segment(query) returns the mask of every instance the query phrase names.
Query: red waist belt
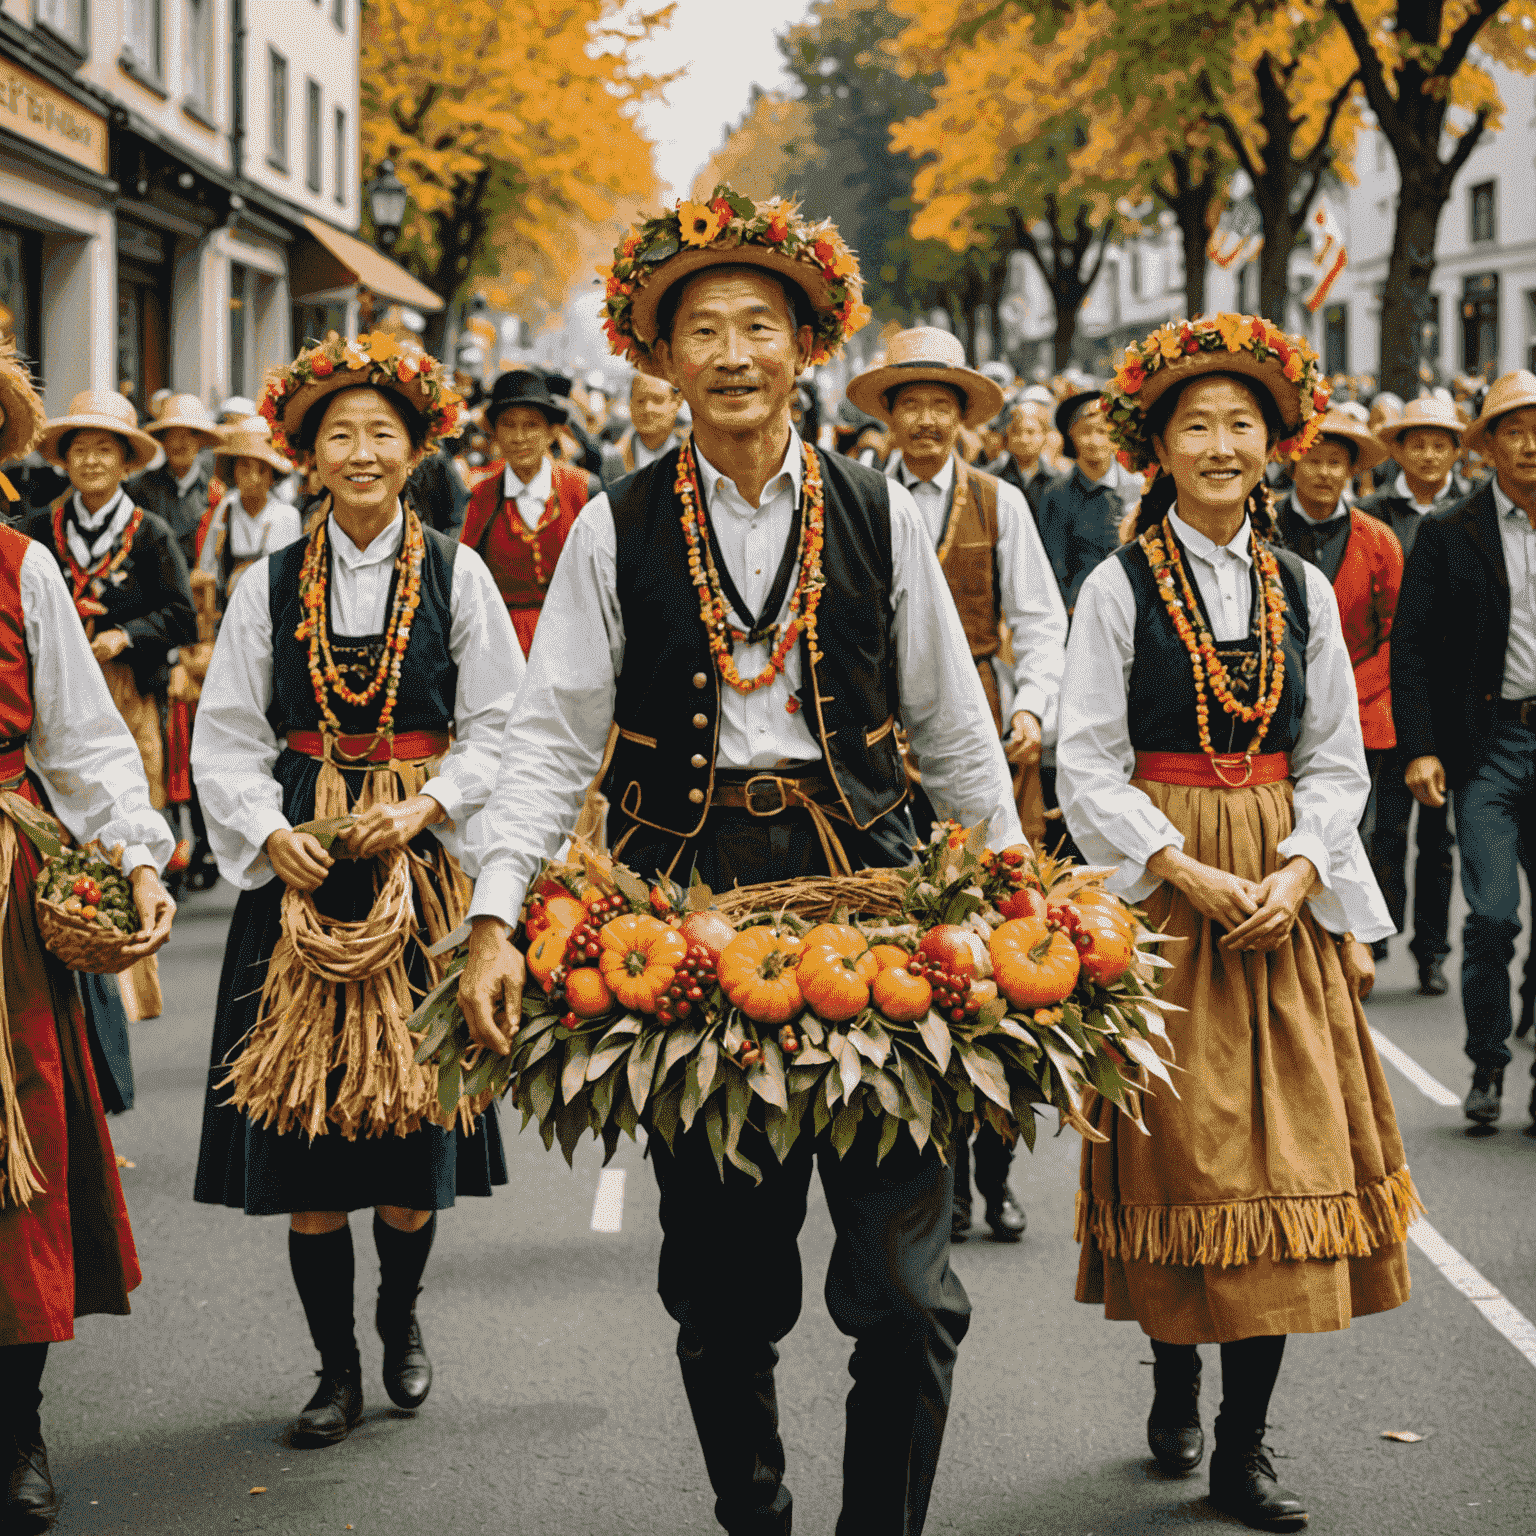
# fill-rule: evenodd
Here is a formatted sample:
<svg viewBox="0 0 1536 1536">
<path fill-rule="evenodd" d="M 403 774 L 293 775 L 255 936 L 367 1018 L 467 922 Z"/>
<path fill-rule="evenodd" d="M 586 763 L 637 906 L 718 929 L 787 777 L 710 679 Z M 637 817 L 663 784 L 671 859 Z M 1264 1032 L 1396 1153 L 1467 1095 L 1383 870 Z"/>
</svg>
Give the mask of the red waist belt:
<svg viewBox="0 0 1536 1536">
<path fill-rule="evenodd" d="M 8 751 L 0 752 L 0 785 L 8 786 L 24 777 L 26 772 L 25 746 Z"/>
<path fill-rule="evenodd" d="M 328 758 L 341 767 L 369 764 L 387 764 L 390 760 L 418 762 L 444 754 L 452 743 L 447 732 L 422 731 L 402 732 L 389 737 L 376 737 L 372 735 L 340 736 L 330 738 L 331 750 L 326 751 L 326 738 L 319 731 L 288 731 L 286 738 L 287 746 L 298 753 L 322 760 Z"/>
<path fill-rule="evenodd" d="M 1248 758 L 1240 754 L 1211 756 L 1205 753 L 1137 752 L 1134 777 L 1171 785 L 1208 788 L 1228 788 L 1249 787 L 1280 782 L 1290 777 L 1289 755 L 1283 752 L 1261 754 Z"/>
</svg>

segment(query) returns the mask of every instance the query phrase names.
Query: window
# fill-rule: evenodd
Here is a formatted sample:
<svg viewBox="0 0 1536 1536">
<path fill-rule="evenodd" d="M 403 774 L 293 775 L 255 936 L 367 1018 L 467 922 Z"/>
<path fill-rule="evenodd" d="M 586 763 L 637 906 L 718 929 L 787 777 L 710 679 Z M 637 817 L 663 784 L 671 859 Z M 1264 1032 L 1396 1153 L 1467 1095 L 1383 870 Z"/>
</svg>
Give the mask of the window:
<svg viewBox="0 0 1536 1536">
<path fill-rule="evenodd" d="M 345 33 L 347 21 L 347 8 L 348 0 L 332 0 L 331 16 L 334 25 Z"/>
<path fill-rule="evenodd" d="M 1536 369 L 1536 290 L 1526 292 L 1527 368 Z"/>
<path fill-rule="evenodd" d="M 1472 243 L 1491 243 L 1497 241 L 1496 220 L 1495 183 L 1490 181 L 1470 187 L 1470 239 Z"/>
<path fill-rule="evenodd" d="M 322 116 L 321 87 L 313 79 L 307 82 L 306 109 L 306 184 L 312 192 L 319 193 L 322 189 Z"/>
<path fill-rule="evenodd" d="M 64 41 L 83 53 L 87 50 L 86 0 L 35 0 L 35 20 Z"/>
<path fill-rule="evenodd" d="M 345 110 L 337 107 L 334 116 L 334 196 L 337 203 L 344 206 L 347 201 L 348 152 L 347 127 L 347 116 Z"/>
<path fill-rule="evenodd" d="M 229 389 L 230 395 L 249 395 L 254 393 L 254 380 L 247 376 L 251 373 L 250 362 L 253 350 L 250 335 L 254 306 L 254 275 L 251 269 L 239 263 L 231 262 L 229 268 Z"/>
<path fill-rule="evenodd" d="M 1328 376 L 1348 373 L 1348 309 L 1346 304 L 1334 304 L 1324 308 L 1323 371 Z"/>
<path fill-rule="evenodd" d="M 124 8 L 124 61 L 136 72 L 156 81 L 162 78 L 162 0 L 126 0 Z"/>
<path fill-rule="evenodd" d="M 1499 351 L 1499 277 L 1497 273 L 1472 274 L 1463 279 L 1462 312 L 1462 368 L 1466 373 L 1491 379 L 1497 376 Z"/>
<path fill-rule="evenodd" d="M 285 173 L 288 169 L 288 68 L 286 58 L 269 48 L 268 161 L 276 169 Z"/>
<path fill-rule="evenodd" d="M 187 101 L 205 114 L 211 113 L 213 105 L 212 15 L 214 0 L 187 0 L 186 25 L 186 59 L 185 68 Z"/>
</svg>

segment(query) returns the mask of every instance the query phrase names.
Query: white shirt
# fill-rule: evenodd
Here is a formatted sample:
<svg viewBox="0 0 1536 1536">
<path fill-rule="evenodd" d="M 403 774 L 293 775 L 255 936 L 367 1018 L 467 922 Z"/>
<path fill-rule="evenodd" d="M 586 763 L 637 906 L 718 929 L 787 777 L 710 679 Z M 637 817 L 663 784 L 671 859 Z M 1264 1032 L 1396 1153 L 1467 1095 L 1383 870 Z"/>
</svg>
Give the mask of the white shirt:
<svg viewBox="0 0 1536 1536">
<path fill-rule="evenodd" d="M 536 530 L 545 512 L 547 502 L 553 493 L 552 464 L 547 455 L 531 481 L 525 485 L 516 475 L 509 465 L 505 467 L 503 478 L 503 497 L 515 503 L 520 517 L 530 530 Z"/>
<path fill-rule="evenodd" d="M 1525 512 L 1503 491 L 1496 474 L 1491 481 L 1510 594 L 1510 615 L 1501 696 L 1507 700 L 1536 697 L 1536 535 Z"/>
<path fill-rule="evenodd" d="M 193 772 L 221 875 L 242 889 L 255 889 L 275 878 L 264 849 L 271 832 L 291 826 L 282 811 L 282 787 L 272 774 L 280 748 L 266 714 L 273 698 L 268 556 L 251 565 L 229 600 L 199 704 L 191 751 Z M 502 599 L 487 568 L 472 548 L 458 547 L 453 565 L 449 651 L 458 668 L 452 744 L 436 775 L 422 789 L 441 803 L 447 819 L 430 830 L 450 852 L 461 857 L 469 820 L 480 810 L 495 783 L 501 738 L 511 703 L 524 674 L 524 661 Z M 374 635 L 385 629 L 393 564 L 404 533 L 399 514 L 364 550 L 359 550 L 331 517 L 328 527 L 332 553 L 330 600 L 335 634 Z"/>
<path fill-rule="evenodd" d="M 1002 614 L 1010 630 L 1014 663 L 1011 703 L 1002 716 L 1006 733 L 1012 712 L 1027 711 L 1041 722 L 1043 737 L 1054 738 L 1068 623 L 1059 588 L 1025 498 L 1013 485 L 999 480 L 997 490 L 998 538 L 996 552 Z M 951 455 L 931 481 L 918 481 L 906 465 L 901 466 L 900 481 L 911 490 L 935 549 L 941 544 L 955 470 Z"/>
<path fill-rule="evenodd" d="M 1121 560 L 1110 557 L 1083 582 L 1068 642 L 1057 755 L 1059 792 L 1067 823 L 1088 864 L 1119 866 L 1106 884 L 1133 903 L 1148 897 L 1160 883 L 1145 866 L 1165 846 L 1183 850 L 1184 837 L 1141 790 L 1131 785 L 1136 760 L 1128 723 L 1127 693 L 1134 652 L 1137 602 Z M 1294 787 L 1294 832 L 1277 847 L 1281 861 L 1301 854 L 1311 861 L 1325 890 L 1308 899 L 1314 915 L 1324 928 L 1368 942 L 1395 932 L 1356 829 L 1369 793 L 1354 678 L 1331 585 L 1319 570 L 1304 566 L 1309 620 L 1304 703 L 1299 735 L 1289 754 Z M 1249 634 L 1252 600 L 1248 520 L 1229 544 L 1219 547 L 1174 514 L 1169 518 L 1185 552 L 1187 569 L 1204 600 L 1216 641 L 1234 641 Z M 1213 700 L 1213 721 L 1223 717 Z"/>
<path fill-rule="evenodd" d="M 125 874 L 144 864 L 163 870 L 175 846 L 163 814 L 152 808 L 140 753 L 110 694 L 55 560 L 42 544 L 31 543 L 23 555 L 18 581 L 27 649 L 32 662 L 33 719 L 27 746 L 31 764 L 45 783 L 54 811 L 79 844 L 96 839 L 107 851 L 124 844 L 121 868 Z"/>
<path fill-rule="evenodd" d="M 576 521 L 553 576 L 529 661 L 527 678 L 509 719 L 495 794 L 472 829 L 468 872 L 478 877 L 471 913 L 515 922 L 529 882 L 542 860 L 557 854 L 602 763 L 626 646 L 616 578 L 617 539 L 608 496 L 599 494 Z M 987 822 L 989 845 L 999 849 L 1022 841 L 1008 770 L 974 664 L 931 541 L 908 491 L 894 483 L 889 488 L 892 536 L 892 600 L 902 720 L 924 765 L 924 786 L 940 814 L 953 814 L 966 825 Z M 783 465 L 753 509 L 731 481 L 699 457 L 698 470 L 725 564 L 744 601 L 755 606 L 765 601 L 790 530 L 803 464 L 800 437 L 792 431 Z M 739 769 L 819 760 L 821 753 L 802 712 L 791 714 L 784 707 L 800 685 L 801 650 L 796 646 L 773 684 L 745 695 L 723 686 L 717 765 Z M 766 668 L 770 646 L 737 644 L 733 659 L 744 677 Z M 680 623 L 697 623 L 695 610 L 677 615 Z"/>
<path fill-rule="evenodd" d="M 631 438 L 631 446 L 635 469 L 638 470 L 659 459 L 678 445 L 679 440 L 675 432 L 671 433 L 654 451 L 645 445 L 638 432 L 634 432 Z"/>
<path fill-rule="evenodd" d="M 85 569 L 99 560 L 110 550 L 129 522 L 135 509 L 134 503 L 120 487 L 112 498 L 94 513 L 87 512 L 77 491 L 73 497 L 73 520 L 65 519 L 67 541 L 76 564 Z M 81 533 L 90 535 L 89 543 Z"/>
<path fill-rule="evenodd" d="M 1433 510 L 1435 506 L 1451 492 L 1455 481 L 1454 470 L 1448 473 L 1445 480 L 1428 503 L 1420 503 L 1413 495 L 1409 487 L 1406 474 L 1400 471 L 1394 486 L 1393 494 L 1407 502 L 1413 510 L 1421 514 L 1426 514 Z"/>
<path fill-rule="evenodd" d="M 220 558 L 219 533 L 227 529 L 229 558 L 234 562 L 247 561 L 276 551 L 302 537 L 302 521 L 296 509 L 269 496 L 261 511 L 253 516 L 245 511 L 239 491 L 230 491 L 215 511 L 198 560 L 198 569 L 217 576 Z"/>
<path fill-rule="evenodd" d="M 184 498 L 199 481 L 201 474 L 201 467 L 195 458 L 192 466 L 183 477 L 174 477 L 179 498 Z"/>
</svg>

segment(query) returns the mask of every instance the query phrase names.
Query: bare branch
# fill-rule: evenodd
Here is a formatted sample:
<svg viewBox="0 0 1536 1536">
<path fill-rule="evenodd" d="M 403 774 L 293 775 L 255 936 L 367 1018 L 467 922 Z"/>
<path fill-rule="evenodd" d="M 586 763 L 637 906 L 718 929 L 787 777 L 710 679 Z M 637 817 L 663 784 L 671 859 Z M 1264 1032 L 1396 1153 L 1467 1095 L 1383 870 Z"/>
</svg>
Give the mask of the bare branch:
<svg viewBox="0 0 1536 1536">
<path fill-rule="evenodd" d="M 1479 0 L 1455 32 L 1443 52 L 1435 71 L 1436 76 L 1450 81 L 1465 60 L 1477 36 L 1485 25 L 1504 7 L 1508 0 Z"/>
<path fill-rule="evenodd" d="M 1383 125 L 1394 115 L 1396 104 L 1390 91 L 1379 59 L 1371 42 L 1370 35 L 1352 0 L 1328 0 L 1328 6 L 1338 19 L 1356 54 L 1359 74 L 1371 109 Z"/>
<path fill-rule="evenodd" d="M 1472 124 L 1462 136 L 1449 160 L 1444 162 L 1443 177 L 1447 188 L 1470 157 L 1484 133 L 1490 110 L 1485 106 L 1479 110 Z"/>
</svg>

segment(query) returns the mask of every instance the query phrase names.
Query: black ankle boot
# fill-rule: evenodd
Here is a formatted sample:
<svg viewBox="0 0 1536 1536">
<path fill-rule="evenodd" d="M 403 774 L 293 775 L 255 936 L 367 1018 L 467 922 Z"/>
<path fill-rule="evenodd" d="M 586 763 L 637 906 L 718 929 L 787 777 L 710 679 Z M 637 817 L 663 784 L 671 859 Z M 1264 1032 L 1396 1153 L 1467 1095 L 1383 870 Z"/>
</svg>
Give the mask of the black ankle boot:
<svg viewBox="0 0 1536 1536">
<path fill-rule="evenodd" d="M 1228 1431 L 1218 1417 L 1215 1448 L 1210 1463 L 1210 1502 L 1218 1509 L 1242 1521 L 1251 1528 L 1279 1532 L 1300 1530 L 1307 1522 L 1307 1511 L 1303 1499 L 1279 1485 L 1268 1451 L 1262 1442 L 1262 1430 Z"/>
<path fill-rule="evenodd" d="M 0 1528 L 9 1536 L 13 1533 L 40 1533 L 52 1530 L 59 1508 L 45 1447 L 40 1433 L 19 1431 L 11 1437 L 12 1458 L 8 1473 L 6 1499 Z"/>
<path fill-rule="evenodd" d="M 1204 1455 L 1204 1438 L 1199 1415 L 1199 1400 L 1202 1367 L 1198 1353 L 1190 1348 L 1188 1355 L 1192 1368 L 1184 1358 L 1170 1356 L 1154 1361 L 1154 1399 L 1147 1423 L 1148 1446 L 1163 1471 L 1171 1475 L 1187 1475 L 1198 1466 Z"/>
<path fill-rule="evenodd" d="M 321 1368 L 317 1389 L 299 1417 L 289 1428 L 290 1445 L 300 1448 L 317 1448 L 335 1444 L 345 1439 L 360 1420 L 363 1410 L 360 1364 L 355 1362 L 349 1366 Z"/>
<path fill-rule="evenodd" d="M 407 1410 L 418 1409 L 428 1396 L 433 1378 L 432 1366 L 425 1349 L 413 1302 L 405 1317 L 388 1317 L 382 1295 L 376 1310 L 376 1327 L 384 1344 L 383 1381 L 389 1397 L 397 1407 Z"/>
</svg>

